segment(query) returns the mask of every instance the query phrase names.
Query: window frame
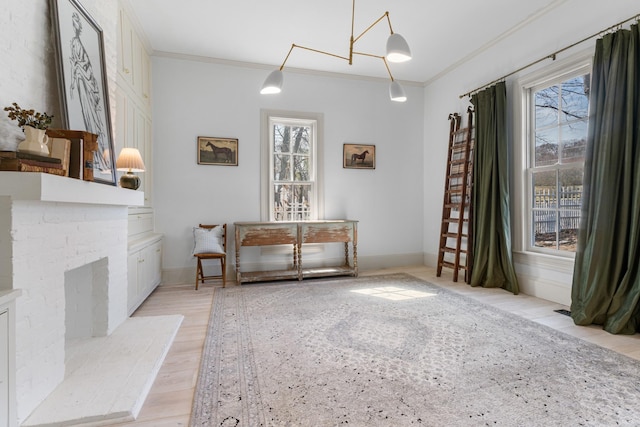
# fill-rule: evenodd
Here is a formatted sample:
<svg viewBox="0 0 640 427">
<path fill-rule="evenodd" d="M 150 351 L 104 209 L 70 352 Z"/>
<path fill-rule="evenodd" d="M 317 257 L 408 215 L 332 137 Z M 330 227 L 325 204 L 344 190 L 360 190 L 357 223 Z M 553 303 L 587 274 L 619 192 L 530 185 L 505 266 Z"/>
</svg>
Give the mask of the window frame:
<svg viewBox="0 0 640 427">
<path fill-rule="evenodd" d="M 261 174 L 260 209 L 261 221 L 274 221 L 272 205 L 274 201 L 272 188 L 274 184 L 273 161 L 274 156 L 272 124 L 276 122 L 290 124 L 305 124 L 313 127 L 312 143 L 310 160 L 310 164 L 314 200 L 311 204 L 311 219 L 315 220 L 324 219 L 323 166 L 323 113 L 315 113 L 274 110 L 261 110 Z"/>
<path fill-rule="evenodd" d="M 520 232 L 520 241 L 518 245 L 523 252 L 533 253 L 552 257 L 574 259 L 575 252 L 557 249 L 535 246 L 533 232 L 534 228 L 533 183 L 535 151 L 535 110 L 532 106 L 532 97 L 536 91 L 585 74 L 591 74 L 592 66 L 592 54 L 584 54 L 541 69 L 518 82 L 521 92 L 521 118 L 520 122 L 522 139 L 521 147 L 522 151 L 522 178 L 520 188 L 522 196 L 521 204 L 522 214 L 519 226 Z M 540 166 L 536 169 L 561 170 L 575 168 L 575 163 L 568 163 L 548 167 Z"/>
<path fill-rule="evenodd" d="M 568 275 L 570 281 L 575 256 L 574 252 L 551 250 L 542 251 L 530 244 L 531 216 L 531 201 L 530 197 L 531 180 L 528 172 L 530 155 L 529 146 L 530 125 L 528 88 L 548 82 L 561 75 L 580 74 L 580 70 L 584 67 L 591 72 L 593 59 L 593 49 L 588 47 L 575 51 L 565 58 L 559 58 L 549 63 L 542 63 L 531 68 L 526 72 L 519 73 L 515 79 L 507 81 L 508 93 L 512 93 L 510 132 L 513 136 L 513 142 L 510 148 L 511 169 L 510 184 L 512 189 L 511 196 L 512 245 L 515 262 L 522 266 L 528 265 L 541 267 L 556 272 L 558 281 L 567 280 L 564 275 Z"/>
</svg>

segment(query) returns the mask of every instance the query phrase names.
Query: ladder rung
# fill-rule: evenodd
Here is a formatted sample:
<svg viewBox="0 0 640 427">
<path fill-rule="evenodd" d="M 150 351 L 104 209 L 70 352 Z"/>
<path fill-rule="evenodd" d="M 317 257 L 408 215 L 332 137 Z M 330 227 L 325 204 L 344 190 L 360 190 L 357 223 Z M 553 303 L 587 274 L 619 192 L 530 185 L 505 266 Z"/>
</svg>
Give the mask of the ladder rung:
<svg viewBox="0 0 640 427">
<path fill-rule="evenodd" d="M 447 261 L 442 261 L 440 264 L 445 267 L 452 268 L 450 269 L 455 269 L 455 264 L 451 262 Z M 469 268 L 465 265 L 459 264 L 457 269 L 466 270 Z"/>
<path fill-rule="evenodd" d="M 443 222 L 453 223 L 457 223 L 459 222 L 459 218 L 443 218 Z M 464 218 L 463 217 L 462 222 L 468 222 L 468 218 Z"/>
<path fill-rule="evenodd" d="M 466 249 L 460 249 L 456 250 L 455 248 L 445 246 L 439 249 L 441 250 L 441 251 L 454 254 L 458 252 L 458 253 L 466 255 L 467 252 Z"/>
<path fill-rule="evenodd" d="M 442 234 L 442 237 L 451 238 L 456 238 L 458 237 L 458 233 L 450 232 L 444 232 L 446 233 Z M 462 238 L 466 238 L 469 236 L 465 233 L 461 233 L 460 235 Z"/>
</svg>

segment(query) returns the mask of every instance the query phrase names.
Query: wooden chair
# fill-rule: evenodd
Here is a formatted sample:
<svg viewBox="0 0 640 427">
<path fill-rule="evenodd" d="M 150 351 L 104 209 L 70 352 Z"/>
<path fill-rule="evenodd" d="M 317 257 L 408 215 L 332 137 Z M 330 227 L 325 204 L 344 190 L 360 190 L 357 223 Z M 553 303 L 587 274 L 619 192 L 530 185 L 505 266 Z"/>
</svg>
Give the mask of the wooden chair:
<svg viewBox="0 0 640 427">
<path fill-rule="evenodd" d="M 197 258 L 197 266 L 195 288 L 198 291 L 199 282 L 204 283 L 205 280 L 212 279 L 217 279 L 221 278 L 223 283 L 223 287 L 226 287 L 226 254 L 227 232 L 227 224 L 222 224 L 223 229 L 222 238 L 222 245 L 223 253 L 198 253 L 193 255 Z M 215 275 L 205 276 L 203 268 L 202 261 L 210 259 L 219 259 L 221 266 L 221 275 Z M 213 225 L 199 224 L 199 228 L 212 229 L 218 225 Z"/>
</svg>

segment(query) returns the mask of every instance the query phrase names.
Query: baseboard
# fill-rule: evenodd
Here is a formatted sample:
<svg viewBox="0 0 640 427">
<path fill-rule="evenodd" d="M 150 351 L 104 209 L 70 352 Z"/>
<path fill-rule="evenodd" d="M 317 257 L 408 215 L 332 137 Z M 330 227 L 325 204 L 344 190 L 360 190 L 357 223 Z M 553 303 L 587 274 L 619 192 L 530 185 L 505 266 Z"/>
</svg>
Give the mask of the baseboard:
<svg viewBox="0 0 640 427">
<path fill-rule="evenodd" d="M 414 253 L 410 254 L 401 254 L 370 256 L 358 256 L 358 269 L 361 271 L 417 265 L 422 265 L 426 256 L 422 253 Z M 162 270 L 162 285 L 192 283 L 195 285 L 196 264 L 192 266 L 179 268 L 168 268 Z M 242 264 L 243 271 L 249 271 L 272 270 L 284 267 L 282 264 L 276 261 L 271 262 L 248 262 Z M 340 265 L 345 259 L 315 259 L 305 264 L 314 267 Z M 227 263 L 227 280 L 231 282 L 235 282 L 235 264 Z"/>
<path fill-rule="evenodd" d="M 521 274 L 517 274 L 519 284 L 520 292 L 524 294 L 567 306 L 571 306 L 571 285 L 537 277 L 528 276 L 528 275 Z"/>
<path fill-rule="evenodd" d="M 520 265 L 516 265 L 517 274 L 521 293 L 565 305 L 570 307 L 571 299 L 571 285 L 559 280 L 552 280 L 527 274 Z M 411 254 L 403 254 L 372 256 L 362 256 L 358 258 L 358 267 L 361 272 L 378 269 L 400 267 L 416 265 L 424 265 L 428 267 L 435 268 L 437 264 L 437 255 L 431 254 L 415 253 Z M 167 269 L 162 270 L 162 284 L 178 284 L 195 283 L 195 265 L 190 267 Z M 276 262 L 269 263 L 246 263 L 247 271 L 253 271 L 261 269 L 272 269 L 280 267 Z M 235 265 L 228 265 L 227 280 L 231 282 L 235 282 Z M 336 264 L 342 260 L 323 260 L 328 264 Z"/>
<path fill-rule="evenodd" d="M 554 258 L 554 257 L 544 257 L 537 254 L 515 254 L 514 259 L 514 265 L 519 283 L 520 293 L 564 305 L 570 306 L 571 302 L 571 278 L 573 262 L 572 260 Z M 424 253 L 423 265 L 432 268 L 437 268 L 438 255 L 434 254 Z"/>
<path fill-rule="evenodd" d="M 437 267 L 438 258 L 438 254 L 425 253 L 423 257 L 423 264 L 428 267 L 435 268 Z"/>
</svg>

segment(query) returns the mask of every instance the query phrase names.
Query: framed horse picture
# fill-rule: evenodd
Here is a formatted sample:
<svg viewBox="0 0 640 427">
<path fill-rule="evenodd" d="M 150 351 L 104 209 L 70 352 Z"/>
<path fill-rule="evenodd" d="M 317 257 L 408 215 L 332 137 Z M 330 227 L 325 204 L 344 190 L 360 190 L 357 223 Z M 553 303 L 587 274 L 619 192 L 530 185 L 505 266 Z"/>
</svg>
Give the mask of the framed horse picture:
<svg viewBox="0 0 640 427">
<path fill-rule="evenodd" d="M 230 138 L 207 137 L 199 136 L 197 139 L 197 164 L 208 165 L 238 166 L 238 139 Z"/>
<path fill-rule="evenodd" d="M 376 157 L 375 145 L 355 144 L 351 144 L 345 143 L 343 146 L 343 168 L 366 169 L 375 169 Z"/>
</svg>

